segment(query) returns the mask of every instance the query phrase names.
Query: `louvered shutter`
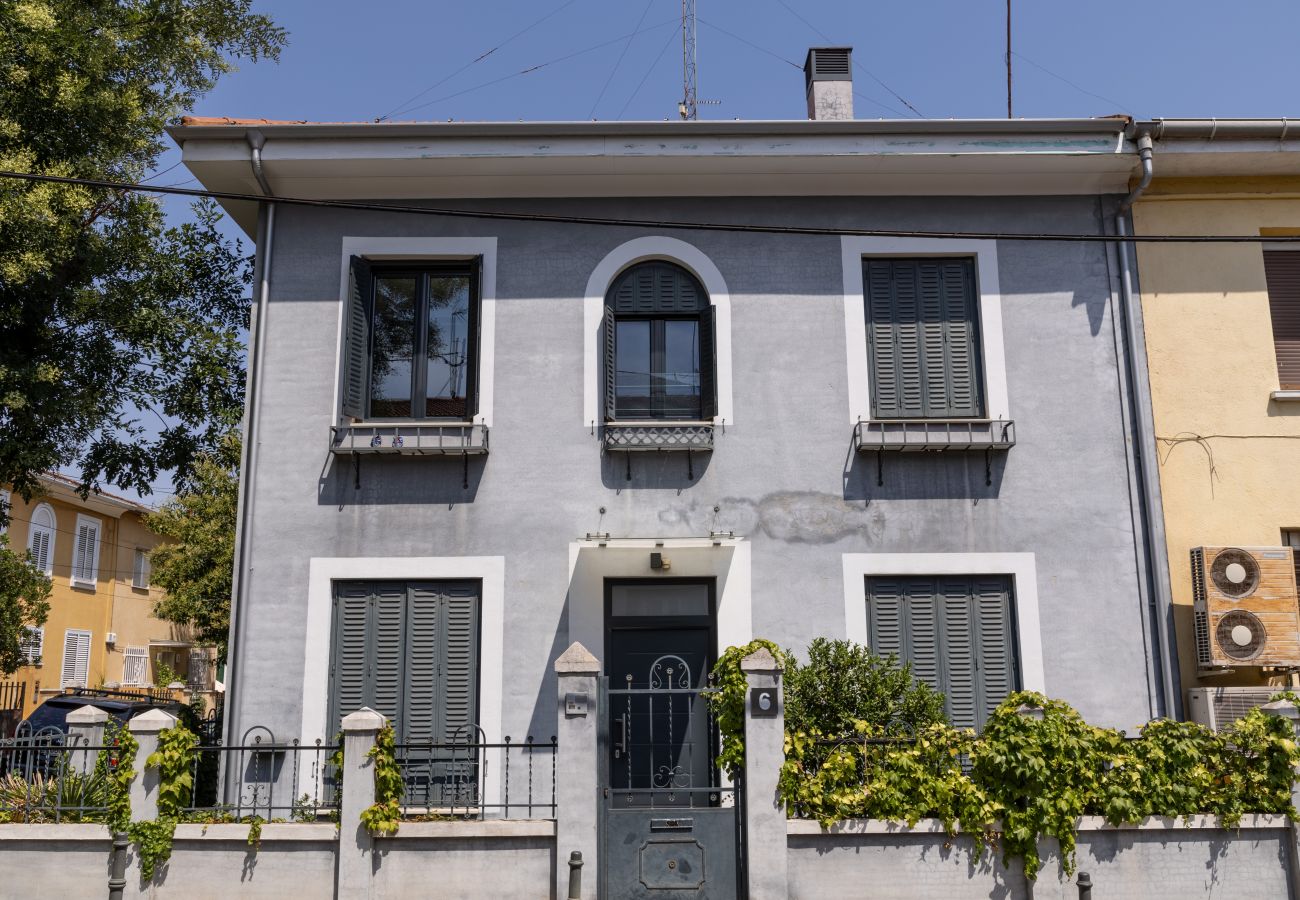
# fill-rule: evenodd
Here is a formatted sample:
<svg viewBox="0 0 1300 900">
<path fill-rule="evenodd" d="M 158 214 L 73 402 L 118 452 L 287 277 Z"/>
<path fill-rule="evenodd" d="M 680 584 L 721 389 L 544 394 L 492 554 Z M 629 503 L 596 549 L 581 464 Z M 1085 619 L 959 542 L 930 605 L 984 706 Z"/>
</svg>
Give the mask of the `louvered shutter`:
<svg viewBox="0 0 1300 900">
<path fill-rule="evenodd" d="M 888 579 L 868 579 L 868 638 L 870 649 L 878 656 L 887 657 L 891 655 L 902 661 L 905 650 L 904 646 L 903 603 L 902 586 L 899 582 Z"/>
<path fill-rule="evenodd" d="M 98 526 L 85 520 L 79 520 L 77 526 L 72 572 L 72 580 L 94 585 L 97 577 L 98 545 Z"/>
<path fill-rule="evenodd" d="M 975 417 L 983 414 L 975 289 L 974 267 L 972 259 L 937 262 L 941 283 L 941 312 L 944 332 L 945 354 L 944 365 L 947 388 L 946 411 L 942 415 L 957 417 Z"/>
<path fill-rule="evenodd" d="M 940 266 L 925 261 L 916 263 L 915 285 L 918 311 L 917 331 L 920 354 L 921 404 L 920 415 L 925 417 L 947 415 L 949 403 L 949 372 L 947 367 L 945 313 Z"/>
<path fill-rule="evenodd" d="M 892 269 L 888 262 L 871 261 L 864 264 L 864 277 L 868 322 L 868 352 L 871 369 L 872 415 L 883 418 L 895 418 L 902 415 L 897 370 L 894 351 L 894 318 L 892 298 Z"/>
<path fill-rule="evenodd" d="M 960 728 L 975 728 L 979 723 L 978 682 L 980 677 L 976 654 L 977 650 L 971 619 L 971 585 L 969 579 L 940 579 L 943 609 L 943 648 L 945 668 L 944 690 L 946 711 L 951 725 Z"/>
<path fill-rule="evenodd" d="M 442 631 L 440 622 L 442 601 L 441 593 L 436 585 L 414 584 L 410 590 L 406 636 L 406 697 L 400 723 L 404 741 L 437 741 L 436 722 L 439 694 L 438 671 Z"/>
<path fill-rule="evenodd" d="M 1300 250 L 1264 251 L 1265 270 L 1280 388 L 1285 389 L 1300 389 Z"/>
<path fill-rule="evenodd" d="M 924 579 L 916 579 L 908 582 L 904 588 L 903 618 L 905 625 L 903 633 L 904 652 L 900 661 L 910 664 L 913 677 L 937 690 L 942 690 L 943 676 L 943 662 L 940 636 L 941 624 L 940 598 L 936 594 L 934 582 Z"/>
<path fill-rule="evenodd" d="M 711 419 L 717 415 L 716 357 L 716 330 L 715 307 L 709 303 L 700 313 L 699 324 L 700 352 L 699 371 L 702 414 L 702 418 Z"/>
<path fill-rule="evenodd" d="M 914 418 L 925 415 L 925 400 L 923 354 L 922 315 L 919 280 L 921 266 L 913 260 L 894 264 L 891 283 L 894 338 L 893 356 L 899 395 L 899 416 Z"/>
<path fill-rule="evenodd" d="M 34 565 L 41 571 L 47 574 L 51 574 L 50 545 L 51 533 L 47 530 L 33 526 L 29 545 L 29 549 Z"/>
<path fill-rule="evenodd" d="M 404 733 L 403 709 L 405 674 L 403 655 L 405 639 L 404 631 L 407 601 L 407 589 L 404 583 L 378 582 L 373 585 L 371 643 L 370 647 L 371 679 L 373 685 L 372 708 L 386 716 L 394 725 L 399 736 Z"/>
<path fill-rule="evenodd" d="M 86 631 L 70 630 L 65 633 L 65 641 L 61 672 L 61 687 L 87 687 L 91 633 Z"/>
<path fill-rule="evenodd" d="M 1009 582 L 1005 579 L 976 578 L 973 590 L 973 620 L 978 642 L 980 674 L 976 727 L 981 728 L 993 711 L 1007 696 L 1019 687 L 1010 607 Z"/>
<path fill-rule="evenodd" d="M 442 697 L 441 719 L 439 729 L 442 741 L 475 740 L 470 726 L 477 724 L 479 624 L 479 601 L 477 589 L 465 585 L 447 587 L 443 600 L 443 623 L 440 666 Z"/>
<path fill-rule="evenodd" d="M 603 363 L 603 371 L 605 391 L 605 402 L 604 417 L 606 421 L 613 421 L 616 417 L 617 354 L 616 349 L 616 321 L 613 309 L 607 305 L 604 310 Z"/>
<path fill-rule="evenodd" d="M 342 412 L 346 416 L 358 419 L 366 417 L 371 315 L 370 307 L 373 290 L 372 269 L 366 260 L 355 256 L 350 259 L 349 289 L 345 319 L 346 329 L 343 348 Z"/>
<path fill-rule="evenodd" d="M 371 594 L 367 583 L 338 583 L 335 587 L 335 602 L 334 645 L 331 734 L 337 731 L 343 717 L 371 704 L 368 680 L 368 624 Z"/>
</svg>

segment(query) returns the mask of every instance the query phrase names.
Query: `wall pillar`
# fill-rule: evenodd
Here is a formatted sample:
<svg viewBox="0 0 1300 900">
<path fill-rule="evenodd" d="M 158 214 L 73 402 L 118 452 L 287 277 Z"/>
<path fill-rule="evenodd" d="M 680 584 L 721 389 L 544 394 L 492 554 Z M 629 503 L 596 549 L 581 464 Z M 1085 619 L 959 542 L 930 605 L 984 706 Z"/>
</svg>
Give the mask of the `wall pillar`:
<svg viewBox="0 0 1300 900">
<path fill-rule="evenodd" d="M 1291 900 L 1300 900 L 1300 830 L 1295 822 L 1289 822 L 1290 844 L 1288 858 L 1290 893 Z M 1300 741 L 1300 711 L 1295 704 L 1287 700 L 1277 700 L 1260 707 L 1265 713 L 1286 719 L 1290 725 Z M 1292 803 L 1300 809 L 1300 769 L 1292 784 Z"/>
<path fill-rule="evenodd" d="M 85 705 L 69 713 L 66 718 L 70 746 L 74 747 L 69 760 L 72 771 L 82 775 L 90 774 L 94 769 L 99 753 L 98 749 L 75 749 L 79 748 L 99 748 L 104 746 L 105 728 L 109 716 L 107 712 L 89 705 Z"/>
<path fill-rule="evenodd" d="M 749 688 L 745 716 L 745 765 L 743 782 L 747 865 L 749 900 L 785 900 L 788 895 L 788 851 L 786 810 L 777 792 L 779 774 L 784 761 L 784 706 L 780 681 L 781 665 L 764 647 L 744 658 L 740 664 Z"/>
<path fill-rule="evenodd" d="M 176 726 L 177 718 L 155 707 L 129 720 L 128 729 L 138 743 L 138 748 L 134 762 L 135 776 L 130 784 L 129 798 L 132 821 L 152 821 L 158 818 L 157 798 L 159 783 L 159 772 L 157 768 L 146 768 L 146 761 L 159 747 L 159 733 Z"/>
<path fill-rule="evenodd" d="M 336 894 L 340 898 L 366 898 L 371 897 L 374 839 L 361 820 L 361 812 L 375 803 L 373 760 L 367 756 L 376 743 L 377 735 L 388 723 L 383 715 L 367 707 L 345 716 L 341 724 L 343 747 L 342 788 Z"/>
<path fill-rule="evenodd" d="M 598 854 L 599 777 L 598 772 L 598 710 L 597 697 L 600 662 L 580 643 L 574 642 L 554 663 L 558 684 L 556 785 L 556 879 L 554 897 L 568 898 L 569 868 L 561 863 L 575 851 L 581 852 L 583 861 L 581 899 L 595 900 L 600 869 Z"/>
</svg>

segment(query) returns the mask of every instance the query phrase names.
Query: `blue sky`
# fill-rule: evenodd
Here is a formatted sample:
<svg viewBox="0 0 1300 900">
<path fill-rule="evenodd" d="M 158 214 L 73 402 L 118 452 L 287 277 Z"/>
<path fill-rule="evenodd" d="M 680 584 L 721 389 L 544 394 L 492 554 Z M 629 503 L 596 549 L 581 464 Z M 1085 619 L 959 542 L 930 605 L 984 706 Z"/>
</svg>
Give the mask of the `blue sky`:
<svg viewBox="0 0 1300 900">
<path fill-rule="evenodd" d="M 674 118 L 681 93 L 680 0 L 493 0 L 440 4 L 410 0 L 261 0 L 254 5 L 289 31 L 289 43 L 279 63 L 245 64 L 198 103 L 195 114 L 325 121 L 394 120 L 553 120 Z M 1096 116 L 1125 112 L 1140 117 L 1300 117 L 1300 55 L 1293 52 L 1300 7 L 1294 0 L 1244 0 L 1232 5 L 1201 0 L 1095 0 L 1075 2 L 1013 0 L 1014 108 L 1017 117 Z M 697 0 L 698 83 L 702 118 L 795 119 L 805 115 L 801 66 L 808 46 L 843 43 L 854 47 L 857 118 L 952 117 L 1004 117 L 1005 113 L 1005 0 L 901 0 L 853 3 L 842 0 Z M 195 186 L 183 169 L 174 167 L 155 183 Z M 165 206 L 177 219 L 186 215 L 187 202 L 172 197 Z M 171 149 L 159 160 L 158 173 L 177 163 L 180 153 Z M 163 478 L 153 499 L 164 499 L 170 480 Z"/>
</svg>

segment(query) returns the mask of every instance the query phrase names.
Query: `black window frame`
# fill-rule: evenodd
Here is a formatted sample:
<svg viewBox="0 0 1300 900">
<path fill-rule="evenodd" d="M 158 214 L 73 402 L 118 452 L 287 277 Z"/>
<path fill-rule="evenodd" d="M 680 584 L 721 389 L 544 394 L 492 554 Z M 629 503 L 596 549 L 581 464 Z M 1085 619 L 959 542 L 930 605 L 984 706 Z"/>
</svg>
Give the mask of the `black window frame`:
<svg viewBox="0 0 1300 900">
<path fill-rule="evenodd" d="M 477 413 L 481 351 L 481 259 L 381 263 L 367 262 L 367 283 L 364 299 L 367 321 L 364 380 L 364 422 L 395 424 L 471 422 Z M 427 356 L 430 277 L 438 275 L 464 275 L 469 279 L 469 305 L 465 392 L 465 414 L 461 416 L 441 416 L 417 415 L 415 411 L 427 409 Z M 372 379 L 375 333 L 374 322 L 376 293 L 380 278 L 414 277 L 417 281 L 411 386 L 411 416 L 377 416 L 372 413 Z"/>
</svg>

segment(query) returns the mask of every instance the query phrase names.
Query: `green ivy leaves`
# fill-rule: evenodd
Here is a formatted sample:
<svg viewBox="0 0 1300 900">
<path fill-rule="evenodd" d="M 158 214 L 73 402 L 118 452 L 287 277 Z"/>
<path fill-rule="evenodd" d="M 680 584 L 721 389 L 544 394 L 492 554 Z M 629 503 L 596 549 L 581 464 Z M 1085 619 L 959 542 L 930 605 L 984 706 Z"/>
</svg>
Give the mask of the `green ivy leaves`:
<svg viewBox="0 0 1300 900">
<path fill-rule="evenodd" d="M 374 763 L 375 802 L 360 813 L 361 822 L 373 836 L 390 836 L 397 832 L 401 819 L 401 801 L 404 791 L 404 784 L 401 771 L 395 760 L 395 739 L 393 726 L 389 723 L 377 735 L 375 744 L 366 754 Z"/>
</svg>

